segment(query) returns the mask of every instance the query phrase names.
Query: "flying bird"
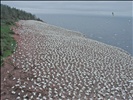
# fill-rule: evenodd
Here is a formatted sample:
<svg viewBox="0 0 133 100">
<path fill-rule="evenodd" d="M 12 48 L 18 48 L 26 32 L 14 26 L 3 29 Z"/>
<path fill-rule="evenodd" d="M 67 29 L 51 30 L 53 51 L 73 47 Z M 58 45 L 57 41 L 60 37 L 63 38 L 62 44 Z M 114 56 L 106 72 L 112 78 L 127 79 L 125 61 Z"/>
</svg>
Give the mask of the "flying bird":
<svg viewBox="0 0 133 100">
<path fill-rule="evenodd" d="M 112 16 L 114 16 L 114 12 L 112 12 Z"/>
</svg>

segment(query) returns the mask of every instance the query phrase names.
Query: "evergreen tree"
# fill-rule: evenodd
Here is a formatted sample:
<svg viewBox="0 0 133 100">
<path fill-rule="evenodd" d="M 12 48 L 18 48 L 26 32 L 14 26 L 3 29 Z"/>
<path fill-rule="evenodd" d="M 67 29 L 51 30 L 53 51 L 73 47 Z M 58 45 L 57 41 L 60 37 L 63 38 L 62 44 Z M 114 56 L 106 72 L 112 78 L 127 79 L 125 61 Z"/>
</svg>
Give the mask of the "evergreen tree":
<svg viewBox="0 0 133 100">
<path fill-rule="evenodd" d="M 34 15 L 30 13 L 25 12 L 25 11 L 14 8 L 15 7 L 12 8 L 6 5 L 1 4 L 1 18 L 0 16 L 1 20 L 10 20 L 14 21 L 19 20 L 35 20 L 42 21 L 42 20 L 38 18 Z"/>
</svg>

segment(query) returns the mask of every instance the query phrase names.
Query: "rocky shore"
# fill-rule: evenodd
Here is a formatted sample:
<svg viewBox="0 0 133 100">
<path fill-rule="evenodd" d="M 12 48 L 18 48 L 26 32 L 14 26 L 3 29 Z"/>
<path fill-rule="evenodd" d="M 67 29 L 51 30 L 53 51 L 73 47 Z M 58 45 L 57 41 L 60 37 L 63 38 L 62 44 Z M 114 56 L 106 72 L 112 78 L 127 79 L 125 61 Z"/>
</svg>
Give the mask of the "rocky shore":
<svg viewBox="0 0 133 100">
<path fill-rule="evenodd" d="M 6 60 L 5 66 L 1 68 L 1 96 L 2 100 L 133 100 L 133 57 L 123 50 L 119 48 L 108 45 L 91 39 L 85 38 L 82 33 L 75 32 L 65 29 L 51 25 L 42 22 L 31 20 L 21 20 L 17 23 L 17 27 L 13 29 L 16 34 L 14 37 L 17 42 L 17 48 L 13 55 Z"/>
</svg>

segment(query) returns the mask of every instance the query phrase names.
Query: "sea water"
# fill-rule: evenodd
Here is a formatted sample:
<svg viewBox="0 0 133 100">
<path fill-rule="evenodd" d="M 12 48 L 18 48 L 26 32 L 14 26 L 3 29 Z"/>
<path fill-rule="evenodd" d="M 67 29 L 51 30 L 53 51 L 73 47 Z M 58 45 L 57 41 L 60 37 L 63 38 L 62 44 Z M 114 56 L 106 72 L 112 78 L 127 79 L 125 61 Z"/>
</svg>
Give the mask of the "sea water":
<svg viewBox="0 0 133 100">
<path fill-rule="evenodd" d="M 50 24 L 54 25 L 68 29 L 81 32 L 82 33 L 87 37 L 104 43 L 114 46 L 119 47 L 123 49 L 129 53 L 129 54 L 133 55 L 133 51 L 132 46 L 133 48 L 133 31 L 132 27 L 133 19 L 132 17 L 112 16 L 102 16 L 84 15 L 78 15 L 70 14 L 72 15 L 66 14 L 38 14 L 37 16 L 39 17 L 47 23 Z"/>
</svg>

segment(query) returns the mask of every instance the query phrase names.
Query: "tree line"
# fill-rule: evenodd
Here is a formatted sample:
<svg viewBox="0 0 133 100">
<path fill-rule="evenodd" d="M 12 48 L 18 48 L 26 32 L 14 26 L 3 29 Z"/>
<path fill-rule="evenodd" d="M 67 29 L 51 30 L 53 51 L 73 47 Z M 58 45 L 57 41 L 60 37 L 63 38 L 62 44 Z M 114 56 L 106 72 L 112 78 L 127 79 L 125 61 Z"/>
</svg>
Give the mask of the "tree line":
<svg viewBox="0 0 133 100">
<path fill-rule="evenodd" d="M 1 20 L 8 20 L 12 21 L 23 20 L 34 20 L 43 21 L 39 18 L 38 18 L 34 15 L 25 11 L 14 8 L 15 7 L 12 8 L 6 5 L 1 4 Z"/>
</svg>

